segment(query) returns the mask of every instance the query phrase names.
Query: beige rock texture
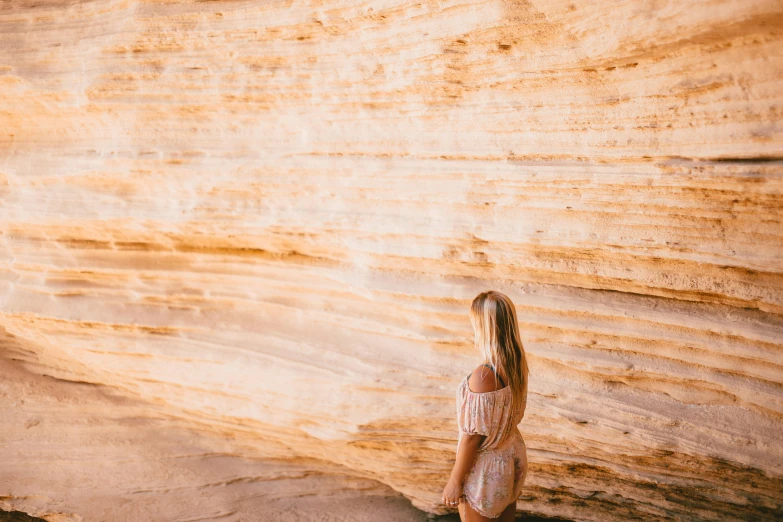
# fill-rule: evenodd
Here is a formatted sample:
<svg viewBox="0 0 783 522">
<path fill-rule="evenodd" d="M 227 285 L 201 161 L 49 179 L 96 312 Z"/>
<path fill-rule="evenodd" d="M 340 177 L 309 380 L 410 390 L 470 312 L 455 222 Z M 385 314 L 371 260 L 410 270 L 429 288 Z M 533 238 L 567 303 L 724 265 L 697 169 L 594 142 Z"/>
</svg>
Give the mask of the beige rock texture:
<svg viewBox="0 0 783 522">
<path fill-rule="evenodd" d="M 455 385 L 479 362 L 467 313 L 472 297 L 489 287 L 508 294 L 516 304 L 531 371 L 527 414 L 519 426 L 529 449 L 528 487 L 518 503 L 519 511 L 578 520 L 777 520 L 783 514 L 783 9 L 778 1 L 627 2 L 517 1 L 277 1 L 10 0 L 0 4 L 0 321 L 10 337 L 2 352 L 30 374 L 93 384 L 156 407 L 149 412 L 222 448 L 224 470 L 249 454 L 226 433 L 254 439 L 267 457 L 381 483 L 429 513 L 447 513 L 440 500 L 456 451 Z M 16 442 L 0 445 L 0 494 L 6 510 L 37 494 L 68 505 L 67 517 L 96 512 L 87 495 L 69 502 L 43 437 L 66 418 L 56 404 L 28 411 L 41 422 L 22 431 L 7 376 L 3 421 Z M 115 444 L 124 429 L 147 452 L 175 452 L 149 430 L 85 403 L 84 414 L 114 426 L 108 433 L 59 440 L 64 451 L 71 444 Z M 20 455 L 33 462 L 47 471 L 19 482 Z M 73 449 L 98 474 L 117 464 Z M 165 488 L 166 476 L 151 475 L 152 488 Z"/>
<path fill-rule="evenodd" d="M 66 381 L 25 371 L 15 359 L 26 351 L 16 338 L 2 331 L 0 345 L 9 357 L 0 358 L 0 394 L 0 446 L 2 450 L 1 485 L 18 493 L 0 492 L 0 521 L 10 520 L 7 512 L 20 511 L 49 522 L 124 521 L 195 521 L 199 520 L 293 522 L 427 522 L 427 514 L 413 507 L 407 498 L 378 481 L 354 476 L 351 471 L 322 459 L 280 457 L 286 448 L 274 440 L 262 439 L 256 434 L 207 425 L 197 427 L 171 417 L 160 404 L 149 403 L 116 392 L 112 387 L 93 383 Z M 443 517 L 440 522 L 459 522 L 458 516 Z"/>
</svg>

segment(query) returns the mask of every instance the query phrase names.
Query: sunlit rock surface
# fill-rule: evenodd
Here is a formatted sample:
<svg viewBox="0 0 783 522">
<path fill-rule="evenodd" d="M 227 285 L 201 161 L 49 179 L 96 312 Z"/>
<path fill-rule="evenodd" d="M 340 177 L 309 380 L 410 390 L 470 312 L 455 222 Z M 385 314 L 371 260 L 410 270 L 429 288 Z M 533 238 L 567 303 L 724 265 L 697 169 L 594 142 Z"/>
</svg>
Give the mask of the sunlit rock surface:
<svg viewBox="0 0 783 522">
<path fill-rule="evenodd" d="M 162 403 L 149 403 L 117 394 L 112 387 L 89 383 L 67 381 L 24 371 L 15 357 L 25 351 L 17 339 L 0 331 L 0 342 L 4 355 L 0 360 L 0 395 L 0 447 L 2 451 L 2 484 L 4 490 L 0 496 L 0 521 L 20 520 L 6 513 L 16 509 L 50 522 L 115 521 L 194 521 L 199 520 L 293 522 L 323 522 L 325 513 L 340 513 L 333 519 L 348 522 L 426 522 L 427 514 L 414 508 L 408 499 L 378 481 L 352 476 L 351 471 L 321 459 L 280 457 L 284 446 L 257 433 L 208 425 L 195 428 L 168 416 Z M 440 522 L 458 522 L 445 516 Z"/>
<path fill-rule="evenodd" d="M 0 4 L 0 325 L 16 338 L 15 356 L 39 374 L 109 386 L 155 404 L 193 430 L 254 433 L 282 459 L 321 459 L 388 485 L 427 511 L 444 513 L 440 498 L 456 452 L 455 385 L 478 362 L 467 312 L 472 297 L 489 287 L 507 293 L 516 303 L 531 370 L 528 411 L 520 427 L 529 448 L 530 472 L 519 510 L 580 520 L 775 519 L 783 509 L 783 125 L 783 10 L 776 1 L 579 3 L 554 1 L 334 2 L 12 1 Z M 51 495 L 56 474 L 22 488 L 0 470 L 0 496 Z"/>
</svg>

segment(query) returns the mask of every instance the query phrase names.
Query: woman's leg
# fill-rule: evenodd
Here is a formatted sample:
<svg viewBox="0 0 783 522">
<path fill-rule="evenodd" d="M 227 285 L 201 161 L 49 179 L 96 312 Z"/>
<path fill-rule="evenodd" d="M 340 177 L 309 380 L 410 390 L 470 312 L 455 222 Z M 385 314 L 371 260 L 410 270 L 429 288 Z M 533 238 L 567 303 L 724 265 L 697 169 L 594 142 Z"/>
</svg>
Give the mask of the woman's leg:
<svg viewBox="0 0 783 522">
<path fill-rule="evenodd" d="M 515 501 L 508 505 L 499 518 L 494 519 L 485 517 L 474 510 L 472 508 L 463 496 L 460 499 L 458 508 L 460 516 L 461 522 L 513 522 L 514 520 L 516 509 L 516 501 Z"/>
<path fill-rule="evenodd" d="M 460 517 L 460 521 L 463 522 L 467 522 L 467 515 L 465 511 L 465 506 L 466 508 L 467 503 L 464 496 L 462 496 L 459 500 L 458 509 Z"/>
<path fill-rule="evenodd" d="M 508 505 L 501 515 L 499 522 L 512 522 L 515 520 L 516 508 L 516 500 Z"/>
</svg>

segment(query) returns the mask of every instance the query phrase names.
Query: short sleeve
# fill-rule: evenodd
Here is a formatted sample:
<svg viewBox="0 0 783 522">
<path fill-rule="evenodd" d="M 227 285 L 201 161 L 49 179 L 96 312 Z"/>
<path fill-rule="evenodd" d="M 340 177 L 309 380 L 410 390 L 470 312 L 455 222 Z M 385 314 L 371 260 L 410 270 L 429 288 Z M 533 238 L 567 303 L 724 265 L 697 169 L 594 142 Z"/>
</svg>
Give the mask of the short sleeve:
<svg viewBox="0 0 783 522">
<path fill-rule="evenodd" d="M 467 434 L 491 435 L 494 420 L 495 400 L 496 394 L 476 393 L 466 391 L 459 404 L 458 419 L 458 423 L 461 431 Z"/>
</svg>

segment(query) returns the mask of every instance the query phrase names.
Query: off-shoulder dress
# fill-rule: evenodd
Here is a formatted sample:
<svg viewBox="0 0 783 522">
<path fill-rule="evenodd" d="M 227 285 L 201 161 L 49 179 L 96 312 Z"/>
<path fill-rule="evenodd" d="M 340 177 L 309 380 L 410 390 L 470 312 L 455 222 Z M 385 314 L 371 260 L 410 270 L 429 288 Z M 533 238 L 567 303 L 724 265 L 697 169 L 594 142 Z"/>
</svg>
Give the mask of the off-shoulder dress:
<svg viewBox="0 0 783 522">
<path fill-rule="evenodd" d="M 526 392 L 523 403 L 512 409 L 511 390 L 509 386 L 494 391 L 479 393 L 471 391 L 469 387 L 470 373 L 458 385 L 456 396 L 459 436 L 457 450 L 465 434 L 479 434 L 487 436 L 477 451 L 476 458 L 463 483 L 463 495 L 471 507 L 480 514 L 489 518 L 498 518 L 509 504 L 516 501 L 520 495 L 526 478 L 528 468 L 527 449 L 523 438 L 517 426 L 524 416 L 527 398 Z"/>
</svg>

